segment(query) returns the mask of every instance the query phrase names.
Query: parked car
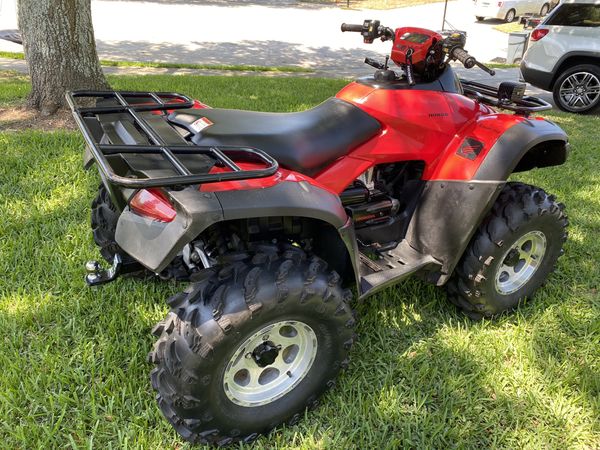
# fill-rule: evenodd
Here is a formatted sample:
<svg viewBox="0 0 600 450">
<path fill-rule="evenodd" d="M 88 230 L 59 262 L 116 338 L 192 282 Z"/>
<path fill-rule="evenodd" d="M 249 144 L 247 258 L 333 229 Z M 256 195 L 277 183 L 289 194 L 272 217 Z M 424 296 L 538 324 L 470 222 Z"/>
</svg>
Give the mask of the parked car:
<svg viewBox="0 0 600 450">
<path fill-rule="evenodd" d="M 501 19 L 508 23 L 513 21 L 519 16 L 526 14 L 535 14 L 546 15 L 551 8 L 552 2 L 549 0 L 510 0 L 506 1 L 488 0 L 474 0 L 475 8 L 475 14 L 477 21 L 483 21 L 485 17 Z"/>
<path fill-rule="evenodd" d="M 522 60 L 521 67 L 522 79 L 536 87 L 553 92 L 554 101 L 559 108 L 565 111 L 583 113 L 591 111 L 600 106 L 600 0 L 568 0 L 559 5 L 531 34 L 528 49 Z"/>
</svg>

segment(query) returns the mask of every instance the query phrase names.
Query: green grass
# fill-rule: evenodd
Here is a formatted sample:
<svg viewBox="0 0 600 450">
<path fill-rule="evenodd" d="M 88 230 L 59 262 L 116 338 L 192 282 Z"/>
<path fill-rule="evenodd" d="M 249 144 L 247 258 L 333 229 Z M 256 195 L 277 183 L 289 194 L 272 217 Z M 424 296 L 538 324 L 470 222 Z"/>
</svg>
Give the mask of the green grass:
<svg viewBox="0 0 600 450">
<path fill-rule="evenodd" d="M 517 64 L 495 63 L 485 63 L 486 66 L 490 68 L 499 69 L 515 68 L 520 66 Z"/>
<path fill-rule="evenodd" d="M 505 23 L 499 25 L 495 25 L 493 28 L 504 33 L 520 32 L 524 31 L 523 26 L 524 25 L 520 24 L 517 20 L 517 22 Z"/>
<path fill-rule="evenodd" d="M 5 58 L 12 59 L 23 60 L 25 59 L 24 54 L 25 53 L 19 52 L 0 51 L 0 58 Z"/>
<path fill-rule="evenodd" d="M 308 68 L 293 66 L 267 66 L 245 65 L 219 65 L 203 64 L 181 63 L 155 62 L 133 61 L 100 60 L 101 65 L 107 67 L 130 67 L 153 68 L 182 69 L 213 70 L 239 71 L 256 72 L 278 72 L 301 73 L 314 73 L 314 70 Z M 21 60 L 25 59 L 23 52 L 14 52 L 0 51 L 0 58 L 16 59 Z"/>
<path fill-rule="evenodd" d="M 573 151 L 567 164 L 514 177 L 546 188 L 567 205 L 571 226 L 565 254 L 546 286 L 516 314 L 491 322 L 471 323 L 455 311 L 441 290 L 412 279 L 358 305 L 360 339 L 352 354 L 353 364 L 341 377 L 337 388 L 325 397 L 320 408 L 297 425 L 259 439 L 255 448 L 359 448 L 556 448 L 598 448 L 600 441 L 600 276 L 600 182 L 597 134 L 600 117 L 547 113 L 570 134 Z M 150 366 L 144 361 L 153 341 L 150 330 L 168 311 L 164 298 L 184 288 L 180 285 L 124 279 L 96 289 L 83 286 L 83 261 L 100 257 L 92 241 L 89 226 L 89 208 L 100 179 L 94 171 L 84 172 L 81 167 L 82 139 L 76 132 L 0 132 L 0 417 L 0 439 L 3 448 L 188 448 L 160 415 L 148 379 Z M 110 78 L 114 88 L 182 91 L 215 106 L 250 108 L 260 110 L 295 111 L 315 104 L 337 91 L 345 82 L 336 80 L 150 76 Z M 0 97 L 7 101 L 27 94 L 27 79 L 3 75 Z"/>
</svg>

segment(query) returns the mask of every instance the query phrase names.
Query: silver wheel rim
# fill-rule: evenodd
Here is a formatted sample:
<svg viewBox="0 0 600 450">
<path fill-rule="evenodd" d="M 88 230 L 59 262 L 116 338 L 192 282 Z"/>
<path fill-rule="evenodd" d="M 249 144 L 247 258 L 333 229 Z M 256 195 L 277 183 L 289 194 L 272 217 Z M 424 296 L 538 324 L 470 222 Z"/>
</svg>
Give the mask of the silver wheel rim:
<svg viewBox="0 0 600 450">
<path fill-rule="evenodd" d="M 515 12 L 512 10 L 511 10 L 507 13 L 506 20 L 508 23 L 513 22 L 515 17 Z"/>
<path fill-rule="evenodd" d="M 559 96 L 563 104 L 567 107 L 575 111 L 586 110 L 594 106 L 598 101 L 600 97 L 600 80 L 594 74 L 587 72 L 576 72 L 567 77 L 561 84 L 559 88 Z"/>
<path fill-rule="evenodd" d="M 547 5 L 543 5 L 541 10 L 540 15 L 544 16 L 548 12 L 548 8 L 549 9 Z"/>
<path fill-rule="evenodd" d="M 284 396 L 296 387 L 309 372 L 316 356 L 318 344 L 316 334 L 309 325 L 299 321 L 281 321 L 264 327 L 243 342 L 234 353 L 226 367 L 223 379 L 223 388 L 228 398 L 234 403 L 242 406 L 253 407 L 268 404 Z M 277 349 L 277 353 L 273 361 L 267 364 L 263 361 L 257 362 L 257 358 L 265 347 Z M 276 350 L 271 350 L 271 358 Z"/>
<path fill-rule="evenodd" d="M 495 284 L 497 292 L 504 295 L 510 294 L 520 289 L 530 280 L 537 270 L 543 259 L 546 249 L 546 237 L 541 231 L 531 231 L 518 239 L 506 253 L 502 256 L 502 262 L 498 268 L 495 279 Z"/>
</svg>

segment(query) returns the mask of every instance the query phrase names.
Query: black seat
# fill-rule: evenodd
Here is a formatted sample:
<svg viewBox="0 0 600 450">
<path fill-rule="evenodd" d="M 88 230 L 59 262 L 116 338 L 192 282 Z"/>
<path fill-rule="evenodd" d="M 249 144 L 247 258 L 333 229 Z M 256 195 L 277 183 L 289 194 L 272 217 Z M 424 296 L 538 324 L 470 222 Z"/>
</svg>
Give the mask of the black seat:
<svg viewBox="0 0 600 450">
<path fill-rule="evenodd" d="M 336 159 L 344 155 L 376 134 L 380 129 L 379 122 L 352 104 L 335 98 L 331 98 L 314 108 L 303 112 L 293 113 L 269 113 L 221 109 L 192 109 L 175 111 L 169 115 L 169 120 L 194 134 L 192 140 L 196 145 L 211 146 L 225 145 L 254 147 L 263 150 L 277 160 L 282 167 L 310 175 L 314 174 Z M 196 122 L 203 117 L 210 121 Z M 199 131 L 199 124 L 205 127 Z"/>
</svg>

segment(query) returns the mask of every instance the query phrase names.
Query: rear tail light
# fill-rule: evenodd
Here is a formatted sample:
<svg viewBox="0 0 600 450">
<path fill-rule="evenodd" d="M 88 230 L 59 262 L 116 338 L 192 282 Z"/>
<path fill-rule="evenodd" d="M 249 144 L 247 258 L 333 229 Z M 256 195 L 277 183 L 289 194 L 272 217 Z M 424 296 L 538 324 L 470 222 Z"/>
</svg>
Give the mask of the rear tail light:
<svg viewBox="0 0 600 450">
<path fill-rule="evenodd" d="M 172 222 L 176 216 L 176 211 L 163 192 L 157 189 L 142 189 L 136 193 L 130 203 L 131 210 L 141 216 L 164 222 Z"/>
<path fill-rule="evenodd" d="M 537 41 L 541 39 L 548 34 L 549 30 L 544 28 L 537 28 L 532 31 L 531 36 L 531 38 L 530 36 L 531 41 Z"/>
</svg>

